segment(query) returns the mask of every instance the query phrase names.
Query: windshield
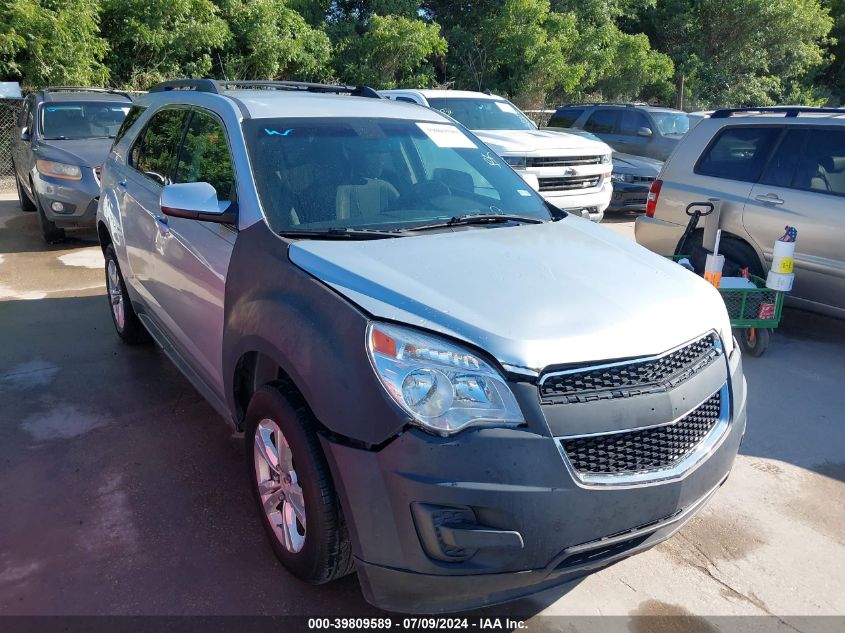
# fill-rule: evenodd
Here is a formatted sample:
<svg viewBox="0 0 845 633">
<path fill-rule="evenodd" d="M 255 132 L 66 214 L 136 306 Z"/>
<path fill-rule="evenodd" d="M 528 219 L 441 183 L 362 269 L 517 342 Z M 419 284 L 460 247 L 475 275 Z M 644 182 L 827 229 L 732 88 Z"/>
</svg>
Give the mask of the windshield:
<svg viewBox="0 0 845 633">
<path fill-rule="evenodd" d="M 42 116 L 41 125 L 43 138 L 50 139 L 114 138 L 130 108 L 130 104 L 123 102 L 115 103 L 96 101 L 75 103 L 71 102 L 51 103 L 45 104 L 41 109 Z"/>
<path fill-rule="evenodd" d="M 453 118 L 470 130 L 532 130 L 536 129 L 529 119 L 507 100 L 501 99 L 444 98 L 428 98 L 429 106 L 446 114 Z"/>
<path fill-rule="evenodd" d="M 298 118 L 294 119 L 254 119 L 243 122 L 258 191 L 269 224 L 274 231 L 321 230 L 340 228 L 364 228 L 386 230 L 409 228 L 470 213 L 516 214 L 549 220 L 550 213 L 540 197 L 498 157 L 454 124 L 385 119 Z"/>
<path fill-rule="evenodd" d="M 652 116 L 656 123 L 659 130 L 662 135 L 683 135 L 687 133 L 689 129 L 689 118 L 687 114 L 683 113 L 661 112 L 652 112 Z"/>
</svg>

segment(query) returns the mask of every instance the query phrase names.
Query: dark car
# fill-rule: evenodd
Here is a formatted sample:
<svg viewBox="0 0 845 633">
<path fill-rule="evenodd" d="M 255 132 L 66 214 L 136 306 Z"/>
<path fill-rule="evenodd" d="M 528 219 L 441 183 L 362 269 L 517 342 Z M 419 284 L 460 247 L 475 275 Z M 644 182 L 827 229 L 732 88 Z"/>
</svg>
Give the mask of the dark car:
<svg viewBox="0 0 845 633">
<path fill-rule="evenodd" d="M 65 238 L 65 227 L 94 227 L 100 187 L 99 171 L 132 103 L 130 94 L 114 90 L 78 87 L 50 87 L 28 95 L 18 121 L 19 132 L 12 148 L 18 196 L 23 210 L 37 212 L 42 234 L 48 244 Z"/>
<path fill-rule="evenodd" d="M 608 211 L 629 211 L 644 212 L 646 208 L 647 197 L 651 184 L 658 176 L 663 166 L 663 162 L 654 159 L 616 152 L 614 152 L 612 159 L 612 175 L 613 193 Z"/>
<path fill-rule="evenodd" d="M 638 156 L 646 156 L 662 161 L 667 159 L 678 142 L 688 130 L 690 123 L 688 115 L 681 111 L 663 107 L 655 107 L 644 104 L 606 103 L 580 103 L 560 106 L 549 120 L 548 127 L 583 129 L 592 133 L 611 146 L 614 150 Z"/>
</svg>

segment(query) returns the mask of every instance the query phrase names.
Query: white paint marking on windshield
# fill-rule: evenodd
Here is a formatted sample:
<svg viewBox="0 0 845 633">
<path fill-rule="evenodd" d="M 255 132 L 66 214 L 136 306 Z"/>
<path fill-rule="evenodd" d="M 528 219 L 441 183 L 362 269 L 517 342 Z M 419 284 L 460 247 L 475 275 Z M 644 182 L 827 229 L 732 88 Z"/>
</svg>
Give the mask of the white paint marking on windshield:
<svg viewBox="0 0 845 633">
<path fill-rule="evenodd" d="M 455 126 L 447 124 L 424 123 L 418 122 L 416 124 L 438 147 L 445 148 L 475 148 L 477 147 L 470 138 L 465 135 L 462 131 Z"/>
</svg>

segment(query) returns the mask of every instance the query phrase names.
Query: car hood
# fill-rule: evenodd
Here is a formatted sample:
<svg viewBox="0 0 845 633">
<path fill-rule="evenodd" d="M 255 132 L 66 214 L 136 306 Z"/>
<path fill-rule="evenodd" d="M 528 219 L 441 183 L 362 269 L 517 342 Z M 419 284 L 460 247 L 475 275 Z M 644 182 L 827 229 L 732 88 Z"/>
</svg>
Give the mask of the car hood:
<svg viewBox="0 0 845 633">
<path fill-rule="evenodd" d="M 536 153 L 547 154 L 551 151 L 559 151 L 576 150 L 599 154 L 611 152 L 611 148 L 602 142 L 597 142 L 577 135 L 547 130 L 471 130 L 477 137 L 499 154 L 508 153 Z"/>
<path fill-rule="evenodd" d="M 107 157 L 113 142 L 112 138 L 94 139 L 41 140 L 38 145 L 38 157 L 44 159 L 87 167 L 94 167 L 103 163 Z"/>
<path fill-rule="evenodd" d="M 613 168 L 613 172 L 637 174 L 636 175 L 657 177 L 664 163 L 661 161 L 645 157 L 636 156 L 624 153 L 614 152 L 612 158 Z"/>
<path fill-rule="evenodd" d="M 558 222 L 495 228 L 473 228 L 394 239 L 358 241 L 297 241 L 290 246 L 289 257 L 296 264 L 377 318 L 397 321 L 459 338 L 487 351 L 504 365 L 537 371 L 552 365 L 643 356 L 663 352 L 714 329 L 730 336 L 726 310 L 718 292 L 706 282 L 681 267 L 596 224 L 570 215 Z"/>
</svg>

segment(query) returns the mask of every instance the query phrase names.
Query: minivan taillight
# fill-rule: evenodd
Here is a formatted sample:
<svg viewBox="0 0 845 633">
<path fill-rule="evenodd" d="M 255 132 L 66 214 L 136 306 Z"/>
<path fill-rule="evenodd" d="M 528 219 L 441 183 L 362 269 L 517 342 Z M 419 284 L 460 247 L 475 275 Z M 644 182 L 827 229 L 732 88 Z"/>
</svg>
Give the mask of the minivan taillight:
<svg viewBox="0 0 845 633">
<path fill-rule="evenodd" d="M 647 198 L 646 209 L 646 217 L 654 217 L 657 201 L 662 187 L 663 181 L 659 179 L 655 179 L 650 186 Z"/>
</svg>

